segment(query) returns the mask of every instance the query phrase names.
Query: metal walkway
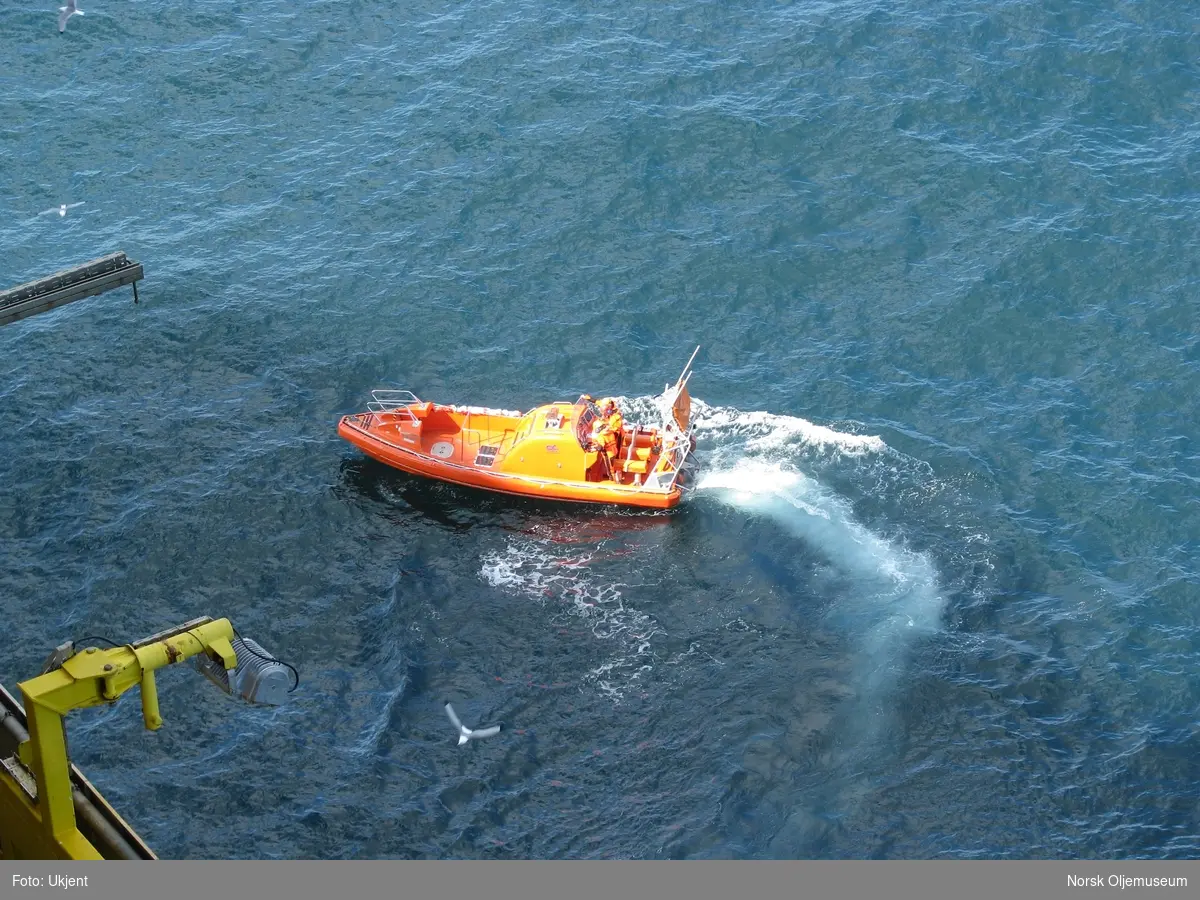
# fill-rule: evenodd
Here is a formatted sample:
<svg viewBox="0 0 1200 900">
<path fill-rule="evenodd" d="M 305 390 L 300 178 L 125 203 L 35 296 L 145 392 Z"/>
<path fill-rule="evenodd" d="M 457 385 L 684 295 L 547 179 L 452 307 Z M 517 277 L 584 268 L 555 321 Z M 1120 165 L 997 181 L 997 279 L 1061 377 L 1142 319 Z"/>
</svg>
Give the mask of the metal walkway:
<svg viewBox="0 0 1200 900">
<path fill-rule="evenodd" d="M 75 267 L 0 292 L 0 327 L 26 317 L 125 285 L 133 285 L 134 303 L 138 302 L 136 282 L 143 278 L 143 268 L 141 264 L 128 259 L 124 252 L 119 251 Z"/>
</svg>

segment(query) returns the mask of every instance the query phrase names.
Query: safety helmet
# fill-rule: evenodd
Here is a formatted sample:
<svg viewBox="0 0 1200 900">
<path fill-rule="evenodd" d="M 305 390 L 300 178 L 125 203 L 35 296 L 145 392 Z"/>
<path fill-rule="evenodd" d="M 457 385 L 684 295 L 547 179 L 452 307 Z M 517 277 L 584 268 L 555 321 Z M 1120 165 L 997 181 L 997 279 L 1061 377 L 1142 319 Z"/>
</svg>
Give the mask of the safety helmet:
<svg viewBox="0 0 1200 900">
<path fill-rule="evenodd" d="M 613 398 L 609 397 L 605 397 L 599 401 L 598 405 L 603 410 L 611 408 L 615 408 L 615 402 Z"/>
</svg>

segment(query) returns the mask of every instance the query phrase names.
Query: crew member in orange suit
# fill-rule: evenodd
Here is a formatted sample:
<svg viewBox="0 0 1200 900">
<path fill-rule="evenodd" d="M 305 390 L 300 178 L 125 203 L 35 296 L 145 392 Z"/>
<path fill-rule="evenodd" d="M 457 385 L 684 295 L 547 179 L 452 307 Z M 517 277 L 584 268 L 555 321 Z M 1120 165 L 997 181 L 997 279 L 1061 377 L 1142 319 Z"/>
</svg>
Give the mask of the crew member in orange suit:
<svg viewBox="0 0 1200 900">
<path fill-rule="evenodd" d="M 623 438 L 624 419 L 613 398 L 604 398 L 600 403 L 601 416 L 605 419 L 608 434 L 612 436 L 614 445 L 611 455 L 615 458 L 620 451 L 620 445 Z"/>
<path fill-rule="evenodd" d="M 599 402 L 600 415 L 593 427 L 593 439 L 597 445 L 609 475 L 616 480 L 617 476 L 614 464 L 619 452 L 619 443 L 623 427 L 623 419 L 612 398 L 605 398 Z"/>
</svg>

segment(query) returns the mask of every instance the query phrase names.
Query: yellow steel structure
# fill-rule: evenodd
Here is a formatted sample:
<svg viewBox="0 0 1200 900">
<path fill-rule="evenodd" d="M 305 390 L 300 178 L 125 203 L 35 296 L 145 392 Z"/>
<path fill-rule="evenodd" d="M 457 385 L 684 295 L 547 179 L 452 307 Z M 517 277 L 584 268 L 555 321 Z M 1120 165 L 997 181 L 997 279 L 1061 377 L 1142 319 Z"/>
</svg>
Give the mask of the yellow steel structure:
<svg viewBox="0 0 1200 900">
<path fill-rule="evenodd" d="M 234 630 L 228 619 L 213 620 L 205 617 L 129 645 L 108 649 L 90 647 L 68 656 L 58 667 L 18 685 L 23 698 L 29 738 L 19 746 L 17 757 L 0 761 L 0 857 L 14 859 L 98 859 L 102 856 L 77 828 L 63 718 L 70 710 L 114 703 L 126 691 L 140 684 L 143 718 L 147 729 L 156 730 L 162 725 L 154 673 L 158 669 L 205 652 L 232 673 L 238 662 L 232 644 Z"/>
</svg>

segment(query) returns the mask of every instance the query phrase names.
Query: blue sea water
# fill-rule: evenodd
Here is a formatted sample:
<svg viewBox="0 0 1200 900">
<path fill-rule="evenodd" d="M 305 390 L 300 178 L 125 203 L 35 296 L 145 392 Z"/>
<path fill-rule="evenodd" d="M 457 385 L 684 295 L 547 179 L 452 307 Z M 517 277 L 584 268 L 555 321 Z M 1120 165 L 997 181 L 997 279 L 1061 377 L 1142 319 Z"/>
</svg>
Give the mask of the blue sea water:
<svg viewBox="0 0 1200 900">
<path fill-rule="evenodd" d="M 1200 34 L 1187 4 L 1109 0 L 913 2 L 343 2 L 96 0 L 59 35 L 56 4 L 2 0 L 0 17 L 0 285 L 13 285 L 120 248 L 146 266 L 140 305 L 113 293 L 0 329 L 0 680 L 12 690 L 61 641 L 94 633 L 127 642 L 199 615 L 221 616 L 299 668 L 302 682 L 284 708 L 240 706 L 187 669 L 161 673 L 162 731 L 144 731 L 136 697 L 70 717 L 73 758 L 162 857 L 1193 858 L 1200 852 L 1200 358 L 1196 221 L 1200 215 Z M 407 387 L 426 399 L 517 408 L 586 391 L 619 395 L 637 420 L 695 347 L 699 471 L 694 491 L 669 515 L 541 505 L 422 482 L 369 462 L 334 434 L 337 416 L 362 409 L 372 387 Z M 471 724 L 504 719 L 504 736 L 455 748 L 442 699 Z"/>
</svg>

